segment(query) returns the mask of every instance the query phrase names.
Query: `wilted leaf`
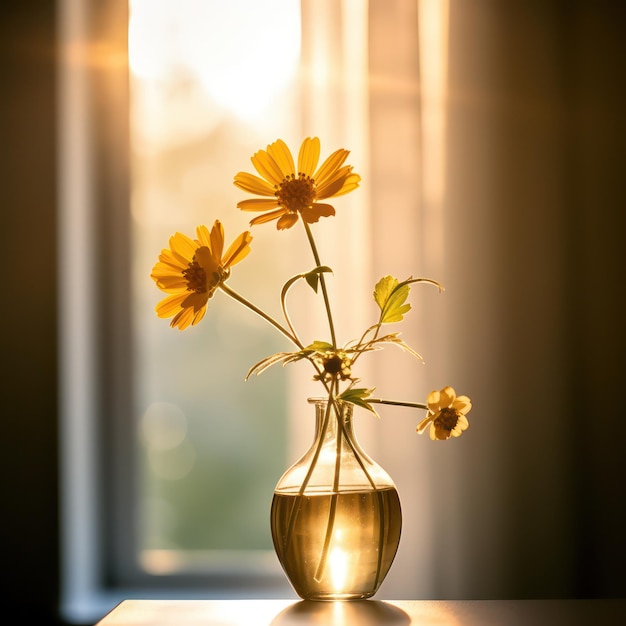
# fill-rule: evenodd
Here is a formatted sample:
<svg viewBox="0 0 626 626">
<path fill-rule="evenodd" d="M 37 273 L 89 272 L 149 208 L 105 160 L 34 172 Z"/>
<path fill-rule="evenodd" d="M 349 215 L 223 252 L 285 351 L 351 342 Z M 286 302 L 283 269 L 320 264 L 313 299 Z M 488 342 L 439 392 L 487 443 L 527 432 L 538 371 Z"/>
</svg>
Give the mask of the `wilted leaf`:
<svg viewBox="0 0 626 626">
<path fill-rule="evenodd" d="M 305 349 L 305 351 L 293 352 L 282 352 L 271 355 L 263 359 L 251 367 L 245 378 L 246 381 L 254 374 L 258 376 L 264 371 L 273 365 L 282 361 L 284 365 L 288 363 L 300 360 L 307 357 L 308 353 Z"/>
<path fill-rule="evenodd" d="M 381 337 L 375 340 L 372 344 L 391 344 L 396 345 L 402 349 L 408 352 L 414 356 L 422 362 L 424 361 L 423 357 L 407 344 L 404 340 L 400 339 L 399 334 L 397 333 L 393 333 Z"/>
</svg>

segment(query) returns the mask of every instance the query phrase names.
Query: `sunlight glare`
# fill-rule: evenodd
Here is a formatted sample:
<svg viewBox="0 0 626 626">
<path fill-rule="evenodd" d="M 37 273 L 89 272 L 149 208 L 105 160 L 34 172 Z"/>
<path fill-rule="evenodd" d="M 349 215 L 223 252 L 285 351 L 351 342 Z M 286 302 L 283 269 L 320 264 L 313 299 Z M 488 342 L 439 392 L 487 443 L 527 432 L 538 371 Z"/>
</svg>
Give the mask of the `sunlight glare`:
<svg viewBox="0 0 626 626">
<path fill-rule="evenodd" d="M 333 587 L 337 592 L 341 592 L 345 590 L 347 581 L 348 565 L 348 555 L 343 549 L 337 548 L 333 548 L 329 556 L 329 564 Z"/>
<path fill-rule="evenodd" d="M 214 102 L 244 119 L 254 118 L 286 87 L 298 68 L 300 53 L 300 4 L 291 0 L 231 0 L 227 2 L 212 0 L 130 0 L 129 41 L 129 62 L 131 73 L 140 80 L 160 82 L 179 81 L 181 76 L 190 81 L 199 83 L 207 94 Z"/>
<path fill-rule="evenodd" d="M 424 201 L 424 228 L 428 235 L 424 243 L 426 253 L 431 260 L 434 268 L 441 268 L 443 263 L 444 245 L 444 234 L 441 213 L 444 200 L 446 180 L 446 156 L 445 152 L 446 124 L 446 108 L 448 69 L 448 48 L 449 4 L 448 0 L 419 0 L 418 6 L 420 49 L 420 66 L 422 97 L 422 151 L 429 156 L 422 161 L 422 174 Z"/>
</svg>

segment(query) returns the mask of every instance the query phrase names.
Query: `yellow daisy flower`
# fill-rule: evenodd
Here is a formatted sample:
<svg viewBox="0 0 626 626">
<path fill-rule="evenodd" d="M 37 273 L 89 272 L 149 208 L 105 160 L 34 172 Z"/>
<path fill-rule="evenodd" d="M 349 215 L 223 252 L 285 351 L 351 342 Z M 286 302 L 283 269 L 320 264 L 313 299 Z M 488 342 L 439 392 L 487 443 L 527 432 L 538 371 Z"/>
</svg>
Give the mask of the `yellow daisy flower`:
<svg viewBox="0 0 626 626">
<path fill-rule="evenodd" d="M 264 212 L 250 221 L 250 226 L 276 220 L 278 230 L 291 228 L 298 220 L 299 216 L 307 223 L 317 222 L 319 218 L 335 215 L 335 209 L 329 204 L 318 202 L 326 199 L 343 195 L 357 188 L 361 177 L 352 172 L 352 166 L 343 165 L 349 153 L 348 149 L 340 149 L 331 154 L 317 170 L 320 152 L 320 140 L 316 137 L 303 140 L 298 157 L 298 167 L 296 171 L 291 151 L 281 139 L 267 146 L 267 150 L 258 150 L 251 159 L 253 165 L 260 177 L 249 173 L 240 172 L 235 176 L 234 183 L 241 190 L 263 197 L 241 201 L 237 205 L 241 210 Z"/>
<path fill-rule="evenodd" d="M 427 417 L 423 419 L 417 427 L 417 432 L 421 434 L 430 423 L 430 439 L 446 440 L 451 437 L 458 437 L 469 425 L 466 415 L 472 407 L 469 397 L 465 396 L 456 396 L 455 390 L 449 385 L 438 391 L 430 392 L 427 399 L 428 413 Z"/>
<path fill-rule="evenodd" d="M 210 232 L 206 226 L 202 225 L 196 228 L 197 240 L 178 232 L 169 239 L 169 249 L 163 249 L 152 271 L 151 277 L 159 288 L 169 295 L 156 305 L 155 309 L 160 319 L 174 316 L 169 326 L 183 330 L 189 326 L 197 324 L 204 316 L 208 301 L 213 295 L 218 287 L 228 279 L 231 267 L 245 258 L 250 251 L 251 236 L 249 231 L 240 234 L 223 255 L 224 241 L 224 230 L 220 221 L 216 220 Z"/>
</svg>

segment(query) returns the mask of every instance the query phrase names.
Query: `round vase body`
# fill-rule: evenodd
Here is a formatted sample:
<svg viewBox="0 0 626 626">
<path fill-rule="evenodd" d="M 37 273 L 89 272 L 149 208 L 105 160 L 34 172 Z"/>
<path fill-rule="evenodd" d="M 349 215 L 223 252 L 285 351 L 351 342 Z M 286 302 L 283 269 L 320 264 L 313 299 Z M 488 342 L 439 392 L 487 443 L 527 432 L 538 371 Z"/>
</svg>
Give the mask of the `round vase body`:
<svg viewBox="0 0 626 626">
<path fill-rule="evenodd" d="M 396 488 L 390 476 L 362 450 L 354 435 L 352 418 L 353 404 L 312 398 L 308 401 L 314 405 L 316 418 L 315 438 L 309 450 L 283 474 L 275 489 L 271 509 L 271 532 L 277 556 L 292 586 L 301 598 L 309 600 L 343 600 L 368 598 L 375 594 L 388 572 L 396 553 L 400 538 L 402 521 L 401 506 Z"/>
</svg>

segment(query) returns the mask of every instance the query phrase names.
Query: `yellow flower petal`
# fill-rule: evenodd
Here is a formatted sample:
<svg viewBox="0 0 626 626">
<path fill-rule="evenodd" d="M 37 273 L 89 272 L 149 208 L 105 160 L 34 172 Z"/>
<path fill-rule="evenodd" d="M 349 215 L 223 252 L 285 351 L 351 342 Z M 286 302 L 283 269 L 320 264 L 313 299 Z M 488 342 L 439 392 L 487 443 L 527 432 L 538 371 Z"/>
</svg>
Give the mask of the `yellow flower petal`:
<svg viewBox="0 0 626 626">
<path fill-rule="evenodd" d="M 163 318 L 171 317 L 180 307 L 187 295 L 187 291 L 179 294 L 169 296 L 160 301 L 155 308 L 158 317 Z"/>
<path fill-rule="evenodd" d="M 196 249 L 198 246 L 205 246 L 210 249 L 211 247 L 211 235 L 209 229 L 204 225 L 199 225 L 196 229 L 196 235 L 197 239 L 195 243 L 196 243 Z"/>
<path fill-rule="evenodd" d="M 176 257 L 170 249 L 163 249 L 159 257 L 159 261 L 155 267 L 155 270 L 158 265 L 162 265 L 164 268 L 168 268 L 170 271 L 177 270 L 181 270 L 185 268 L 190 260 L 177 256 Z"/>
<path fill-rule="evenodd" d="M 282 174 L 281 180 L 290 176 L 296 173 L 292 155 L 289 149 L 283 140 L 279 139 L 277 141 L 269 145 L 267 149 L 268 153 L 273 159 L 279 168 Z"/>
<path fill-rule="evenodd" d="M 244 259 L 249 253 L 251 249 L 250 244 L 252 237 L 248 231 L 245 231 L 238 236 L 229 247 L 222 261 L 224 267 L 228 268 Z"/>
<path fill-rule="evenodd" d="M 269 222 L 279 218 L 285 214 L 289 212 L 282 207 L 259 216 L 253 218 L 250 222 L 250 226 Z"/>
<path fill-rule="evenodd" d="M 197 312 L 206 307 L 209 297 L 208 293 L 202 293 L 188 292 L 186 297 L 180 305 L 184 308 L 188 308 L 192 309 Z"/>
<path fill-rule="evenodd" d="M 361 179 L 360 175 L 354 173 L 350 173 L 344 181 L 343 187 L 338 191 L 334 193 L 334 197 L 342 196 L 358 188 L 360 183 Z"/>
<path fill-rule="evenodd" d="M 241 201 L 237 203 L 237 207 L 245 211 L 265 211 L 270 210 L 279 206 L 278 202 L 274 199 L 260 198 L 250 199 Z"/>
<path fill-rule="evenodd" d="M 182 274 L 166 274 L 159 276 L 154 273 L 150 275 L 156 283 L 159 289 L 167 293 L 175 293 L 182 290 L 186 290 L 187 282 Z"/>
<path fill-rule="evenodd" d="M 183 265 L 186 265 L 193 257 L 197 248 L 197 244 L 189 237 L 181 233 L 177 232 L 169 240 L 170 249 L 174 258 Z"/>
<path fill-rule="evenodd" d="M 460 396 L 453 402 L 452 406 L 455 410 L 461 414 L 465 415 L 471 410 L 472 406 L 470 399 L 466 396 Z"/>
<path fill-rule="evenodd" d="M 437 390 L 433 390 L 428 394 L 427 399 L 427 404 L 431 412 L 437 412 L 441 409 L 440 402 L 441 392 Z"/>
<path fill-rule="evenodd" d="M 308 176 L 312 177 L 319 161 L 320 149 L 320 143 L 319 138 L 315 137 L 313 138 L 307 137 L 303 142 L 300 149 L 298 159 L 298 173 L 302 173 Z"/>
<path fill-rule="evenodd" d="M 274 196 L 276 190 L 268 182 L 254 175 L 244 172 L 239 172 L 234 179 L 234 184 L 239 188 L 247 192 L 264 196 Z"/>
<path fill-rule="evenodd" d="M 332 197 L 338 194 L 345 184 L 346 179 L 351 170 L 351 166 L 346 166 L 336 171 L 333 175 L 329 176 L 324 184 L 317 187 L 317 197 L 321 199 Z"/>
<path fill-rule="evenodd" d="M 418 424 L 417 428 L 416 426 L 416 431 L 421 434 L 428 426 L 432 421 L 434 416 L 430 415 L 426 417 Z"/>
<path fill-rule="evenodd" d="M 292 227 L 298 220 L 298 213 L 287 212 L 287 213 L 280 217 L 277 223 L 277 230 L 284 230 Z"/>
<path fill-rule="evenodd" d="M 302 217 L 305 222 L 310 223 L 314 223 L 318 221 L 320 217 L 326 217 L 335 215 L 335 210 L 332 206 L 327 204 L 316 203 L 302 211 Z M 296 216 L 295 215 L 297 221 L 297 214 Z"/>
<path fill-rule="evenodd" d="M 330 155 L 324 162 L 314 176 L 317 186 L 322 187 L 327 183 L 327 179 L 333 175 L 341 166 L 344 162 L 349 154 L 349 151 L 344 149 L 339 149 Z"/>
<path fill-rule="evenodd" d="M 282 171 L 275 161 L 266 151 L 260 150 L 250 159 L 258 173 L 273 185 L 279 185 L 283 179 Z"/>
<path fill-rule="evenodd" d="M 158 262 L 154 266 L 151 273 L 151 277 L 156 281 L 162 277 L 174 274 L 181 274 L 185 266 L 177 263 L 172 263 L 164 260 L 165 256 L 161 254 Z"/>
<path fill-rule="evenodd" d="M 191 306 L 180 310 L 178 314 L 173 318 L 170 324 L 171 327 L 178 327 L 181 331 L 186 329 L 190 325 L 195 325 L 203 319 L 206 311 L 206 306 L 196 311 Z"/>
<path fill-rule="evenodd" d="M 210 248 L 213 259 L 216 265 L 219 265 L 222 257 L 224 242 L 224 230 L 223 226 L 219 220 L 216 220 L 211 230 L 210 236 L 211 244 Z"/>
<path fill-rule="evenodd" d="M 469 427 L 469 423 L 467 417 L 466 419 L 465 415 L 459 414 L 457 424 L 454 430 L 458 430 L 461 431 L 465 430 Z"/>
<path fill-rule="evenodd" d="M 452 406 L 452 404 L 456 398 L 456 394 L 454 389 L 449 386 L 445 386 L 440 392 L 440 406 L 443 408 Z"/>
</svg>

